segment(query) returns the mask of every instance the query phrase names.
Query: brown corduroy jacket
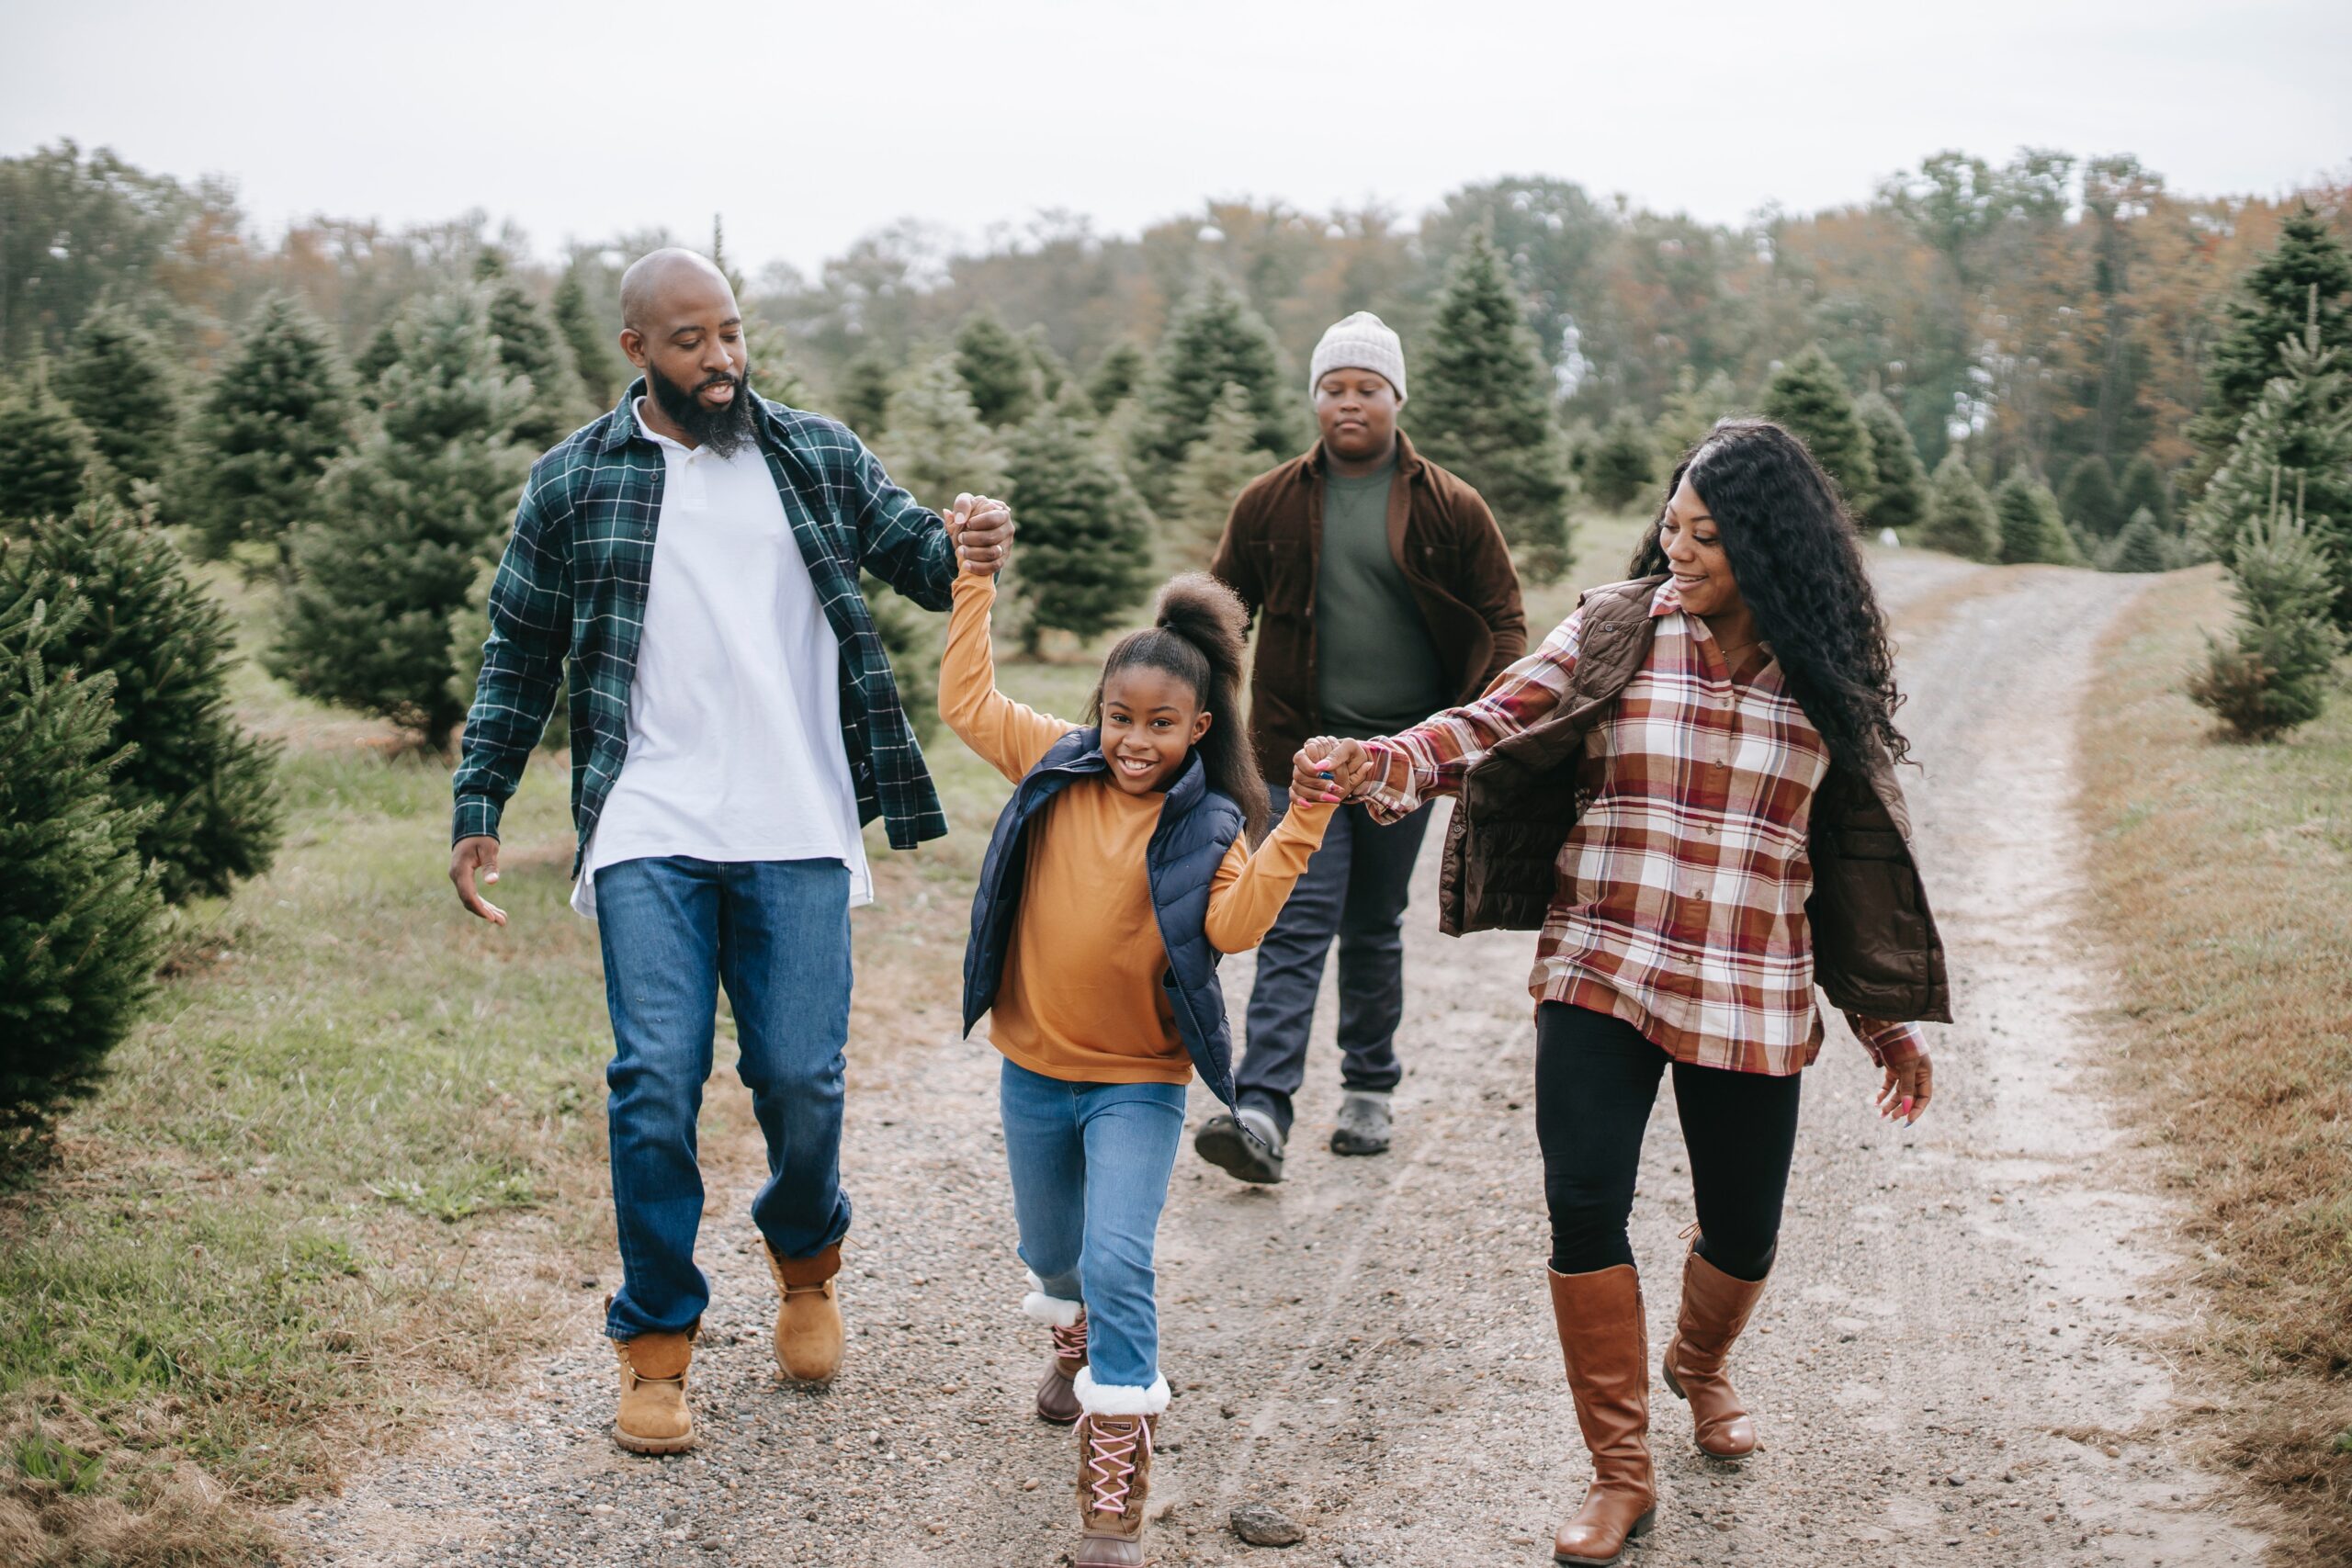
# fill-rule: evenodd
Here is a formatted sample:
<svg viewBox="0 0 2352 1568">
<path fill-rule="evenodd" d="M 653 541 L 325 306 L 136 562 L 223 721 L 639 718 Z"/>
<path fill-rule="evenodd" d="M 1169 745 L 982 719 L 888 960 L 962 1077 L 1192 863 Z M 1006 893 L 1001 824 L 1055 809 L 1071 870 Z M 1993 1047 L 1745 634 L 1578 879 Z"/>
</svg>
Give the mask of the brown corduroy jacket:
<svg viewBox="0 0 2352 1568">
<path fill-rule="evenodd" d="M 1268 780 L 1287 783 L 1294 753 L 1321 728 L 1317 671 L 1316 597 L 1323 521 L 1325 458 L 1319 441 L 1311 451 L 1252 480 L 1237 498 L 1209 570 L 1236 590 L 1259 625 L 1251 692 L 1251 737 Z M 1400 432 L 1396 479 L 1390 489 L 1387 517 L 1390 548 L 1419 605 L 1430 640 L 1460 702 L 1470 700 L 1525 651 L 1526 637 L 1519 581 L 1503 537 L 1482 497 L 1458 477 L 1419 456 Z"/>
</svg>

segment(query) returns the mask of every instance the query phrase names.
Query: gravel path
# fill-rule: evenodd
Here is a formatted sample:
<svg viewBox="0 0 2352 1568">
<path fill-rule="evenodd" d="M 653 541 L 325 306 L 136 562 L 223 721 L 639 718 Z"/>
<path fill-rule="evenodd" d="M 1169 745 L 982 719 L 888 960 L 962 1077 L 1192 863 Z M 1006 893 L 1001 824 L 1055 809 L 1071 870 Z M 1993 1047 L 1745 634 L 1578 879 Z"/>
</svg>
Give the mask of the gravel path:
<svg viewBox="0 0 2352 1568">
<path fill-rule="evenodd" d="M 2162 1428 L 2169 1381 L 2135 1337 L 2189 1310 L 2160 1280 L 2163 1217 L 2082 1074 L 2098 1052 L 2098 981 L 2079 964 L 2066 923 L 2081 845 L 2067 807 L 2074 713 L 2092 645 L 2131 580 L 2053 570 L 1984 576 L 1958 563 L 1916 558 L 1882 563 L 1889 602 L 1916 608 L 1905 719 L 1928 773 L 1908 783 L 1957 981 L 1962 1021 L 1939 1034 L 1939 1104 L 1916 1130 L 1893 1131 L 1871 1114 L 1874 1075 L 1838 1023 L 1808 1085 L 1780 1266 L 1736 1364 L 1766 1446 L 1741 1472 L 1716 1468 L 1688 1448 L 1685 1407 L 1657 1393 L 1661 1521 L 1628 1564 L 2210 1563 L 2252 1562 L 2261 1543 L 2206 1506 L 2211 1483 L 2162 1447 L 2120 1435 Z M 1532 1114 L 1527 932 L 1441 939 L 1429 918 L 1440 832 L 1431 833 L 1412 925 L 1396 1148 L 1383 1160 L 1338 1160 L 1322 1147 L 1337 1101 L 1328 1009 L 1284 1185 L 1246 1189 L 1183 1156 L 1162 1234 L 1163 1364 L 1178 1395 L 1164 1423 L 1154 1510 L 1160 1563 L 1283 1560 L 1238 1540 L 1225 1522 L 1238 1502 L 1271 1503 L 1305 1529 L 1286 1560 L 1352 1567 L 1548 1562 L 1550 1533 L 1586 1474 L 1544 1297 L 1545 1229 Z M 869 1060 L 854 1079 L 844 1163 L 859 1211 L 842 1292 L 852 1337 L 843 1373 L 829 1393 L 779 1391 L 765 1340 L 773 1297 L 739 1190 L 714 1202 L 704 1246 L 716 1292 L 694 1386 L 701 1450 L 673 1461 L 629 1459 L 608 1441 L 613 1364 L 584 1299 L 578 1347 L 523 1377 L 501 1407 L 368 1471 L 340 1497 L 285 1516 L 316 1562 L 344 1564 L 1060 1563 L 1072 1531 L 1074 1439 L 1027 1413 L 1045 1346 L 1023 1318 L 988 1047 L 941 1037 Z M 1661 1102 L 1648 1145 L 1634 1236 L 1649 1278 L 1653 1344 L 1669 1332 L 1689 1183 L 1670 1105 Z M 1250 978 L 1245 959 L 1227 969 L 1237 1010 Z"/>
</svg>

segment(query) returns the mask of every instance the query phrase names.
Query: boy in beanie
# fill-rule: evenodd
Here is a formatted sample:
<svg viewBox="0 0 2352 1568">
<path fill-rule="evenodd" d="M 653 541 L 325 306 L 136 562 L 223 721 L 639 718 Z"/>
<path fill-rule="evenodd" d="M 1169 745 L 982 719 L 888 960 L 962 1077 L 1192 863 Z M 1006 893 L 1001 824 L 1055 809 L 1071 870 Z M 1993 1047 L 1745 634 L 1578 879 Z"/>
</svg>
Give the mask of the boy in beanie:
<svg viewBox="0 0 2352 1568">
<path fill-rule="evenodd" d="M 1314 736 L 1362 739 L 1390 733 L 1474 696 L 1525 650 L 1520 589 L 1504 541 L 1484 501 L 1458 477 L 1419 457 L 1396 424 L 1408 389 L 1399 336 L 1374 313 L 1359 310 L 1329 328 L 1312 355 L 1308 391 L 1322 437 L 1309 452 L 1254 479 L 1237 499 L 1210 570 L 1238 592 L 1260 624 L 1252 679 L 1251 735 L 1278 810 L 1284 806 L 1292 756 Z M 1334 813 L 1325 842 L 1260 948 L 1233 1114 L 1211 1118 L 1194 1139 L 1199 1155 L 1247 1182 L 1279 1182 L 1324 964 L 1338 939 L 1342 1100 L 1330 1147 L 1340 1155 L 1379 1155 L 1390 1146 L 1390 1097 L 1402 1074 L 1393 1038 L 1403 1012 L 1401 928 L 1412 867 L 1429 823 L 1426 811 L 1385 826 L 1352 803 Z"/>
</svg>

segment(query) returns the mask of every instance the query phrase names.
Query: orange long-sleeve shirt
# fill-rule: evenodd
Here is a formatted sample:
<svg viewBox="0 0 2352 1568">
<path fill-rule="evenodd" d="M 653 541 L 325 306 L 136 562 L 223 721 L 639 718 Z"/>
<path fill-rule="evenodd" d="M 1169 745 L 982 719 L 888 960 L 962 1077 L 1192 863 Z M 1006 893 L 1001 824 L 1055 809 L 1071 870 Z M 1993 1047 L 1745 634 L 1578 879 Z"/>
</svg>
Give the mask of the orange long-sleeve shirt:
<svg viewBox="0 0 2352 1568">
<path fill-rule="evenodd" d="M 1162 793 L 1130 795 L 1102 777 L 1084 777 L 1063 788 L 1041 809 L 1026 837 L 1025 883 L 991 1018 L 991 1039 L 1008 1057 L 1032 1071 L 1067 1082 L 1188 1082 L 1192 1066 L 1160 981 L 1168 962 L 1147 881 L 1146 852 L 1166 798 Z M 1074 725 L 1020 705 L 995 689 L 989 626 L 994 579 L 967 573 L 957 576 L 940 684 L 941 716 L 967 745 L 1010 780 L 1020 781 Z M 1262 940 L 1322 839 L 1333 807 L 1302 804 L 1293 808 L 1253 854 L 1237 839 L 1215 874 L 1205 922 L 1206 937 L 1220 953 L 1242 952 Z"/>
</svg>

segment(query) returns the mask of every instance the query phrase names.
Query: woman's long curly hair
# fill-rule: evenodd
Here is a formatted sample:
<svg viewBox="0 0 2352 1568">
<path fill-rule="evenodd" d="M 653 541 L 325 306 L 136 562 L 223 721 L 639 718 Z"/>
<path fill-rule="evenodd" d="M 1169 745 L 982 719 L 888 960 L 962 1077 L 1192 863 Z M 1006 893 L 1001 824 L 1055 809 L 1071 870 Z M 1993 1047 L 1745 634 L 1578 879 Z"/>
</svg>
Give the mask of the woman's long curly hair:
<svg viewBox="0 0 2352 1568">
<path fill-rule="evenodd" d="M 1263 838 L 1270 812 L 1270 795 L 1242 721 L 1238 696 L 1242 681 L 1248 622 L 1245 605 L 1229 587 L 1205 573 L 1193 572 L 1175 577 L 1159 592 L 1153 627 L 1127 635 L 1112 649 L 1088 706 L 1088 722 L 1099 724 L 1104 683 L 1121 669 L 1141 666 L 1161 671 L 1191 685 L 1203 710 L 1213 716 L 1211 727 L 1197 747 L 1210 787 L 1230 797 L 1242 810 L 1247 835 L 1253 845 Z"/>
<path fill-rule="evenodd" d="M 1686 478 L 1712 516 L 1742 596 L 1782 671 L 1792 694 L 1839 763 L 1864 770 L 1875 755 L 1897 763 L 1908 758 L 1909 745 L 1894 722 L 1903 698 L 1895 684 L 1893 648 L 1858 545 L 1855 527 L 1833 483 L 1798 437 L 1776 423 L 1758 419 L 1721 420 L 1679 463 L 1666 491 L 1668 501 Z M 1655 525 L 1635 551 L 1631 570 L 1638 578 L 1666 573 L 1670 568 Z"/>
</svg>

